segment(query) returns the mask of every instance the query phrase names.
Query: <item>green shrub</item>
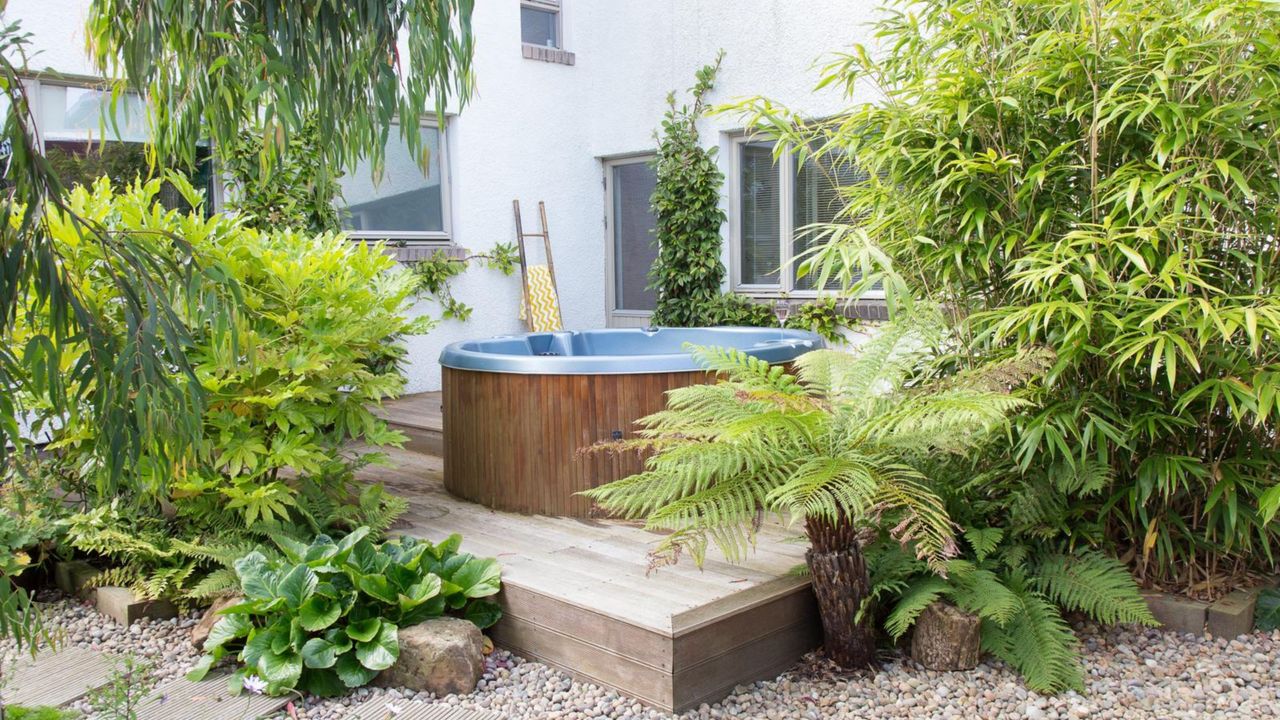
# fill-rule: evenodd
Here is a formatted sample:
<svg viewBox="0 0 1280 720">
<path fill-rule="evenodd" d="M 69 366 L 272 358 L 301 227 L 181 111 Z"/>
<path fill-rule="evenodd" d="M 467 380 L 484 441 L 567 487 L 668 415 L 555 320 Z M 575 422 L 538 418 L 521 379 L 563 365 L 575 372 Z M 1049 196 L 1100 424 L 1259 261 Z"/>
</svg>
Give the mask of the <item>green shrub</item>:
<svg viewBox="0 0 1280 720">
<path fill-rule="evenodd" d="M 1052 478 L 1081 510 L 1071 529 L 1075 545 L 1107 544 L 1148 582 L 1211 589 L 1232 572 L 1273 564 L 1278 531 L 1280 448 L 1275 441 L 1280 410 L 1280 256 L 1277 247 L 1277 146 L 1280 136 L 1280 45 L 1273 30 L 1280 18 L 1276 4 L 1246 0 L 1122 0 L 1082 3 L 1071 0 L 926 0 L 896 3 L 877 25 L 876 36 L 886 51 L 860 48 L 831 62 L 822 83 L 852 89 L 855 80 L 874 79 L 885 99 L 854 106 L 830 122 L 789 127 L 793 117 L 761 101 L 749 105 L 753 120 L 782 132 L 794 146 L 847 154 L 870 175 L 867 182 L 845 189 L 856 228 L 830 227 L 819 261 L 845 280 L 884 281 L 891 296 L 929 296 L 953 306 L 967 343 L 957 361 L 1002 356 L 1044 343 L 1059 354 L 1030 411 L 1015 421 L 1011 448 L 990 461 L 1012 477 Z M 1101 478 L 1097 493 L 1081 496 L 1082 473 Z"/>
<path fill-rule="evenodd" d="M 233 185 L 227 205 L 247 226 L 264 231 L 286 228 L 313 233 L 338 232 L 341 228 L 341 216 L 334 203 L 341 198 L 340 173 L 331 169 L 320 146 L 321 140 L 315 120 L 309 120 L 287 142 L 274 149 L 279 155 L 269 166 L 264 159 L 263 128 L 254 128 L 242 131 L 234 144 L 219 147 L 218 156 L 222 168 L 230 178 Z"/>
<path fill-rule="evenodd" d="M 371 407 L 402 390 L 399 336 L 423 331 L 429 322 L 406 318 L 417 280 L 381 251 L 330 234 L 310 235 L 288 230 L 261 233 L 225 216 L 168 211 L 156 203 L 159 180 L 118 190 L 102 179 L 91 188 L 75 188 L 67 199 L 72 212 L 164 255 L 183 245 L 229 282 L 196 287 L 194 297 L 231 306 L 233 323 L 221 328 L 200 323 L 201 311 L 175 299 L 183 295 L 173 288 L 172 315 L 187 326 L 192 341 L 183 348 L 194 374 L 174 374 L 173 382 L 204 390 L 203 439 L 173 472 L 144 448 L 123 477 L 106 474 L 96 438 L 103 424 L 86 403 L 65 414 L 33 402 L 53 436 L 61 468 L 69 477 L 63 489 L 79 495 L 84 513 L 73 519 L 72 547 L 117 563 L 116 574 L 103 575 L 148 597 L 206 595 L 225 587 L 229 573 L 217 571 L 272 534 L 308 537 L 369 524 L 381 532 L 405 506 L 402 501 L 354 487 L 354 470 L 383 456 L 351 450 L 353 443 L 372 448 L 404 440 L 371 412 Z M 102 326 L 122 335 L 131 331 L 119 314 L 117 285 L 107 281 L 99 244 L 82 242 L 65 212 L 50 212 L 50 230 L 68 276 L 82 288 L 87 312 L 100 318 Z M 84 345 L 64 347 L 62 372 L 74 374 L 83 362 Z M 198 206 L 200 198 L 181 177 L 167 178 Z M 17 333 L 20 340 L 45 321 L 37 314 Z"/>
<path fill-rule="evenodd" d="M 367 538 L 368 530 L 363 527 L 337 541 L 321 535 L 310 546 L 288 540 L 279 543 L 285 559 L 273 562 L 255 551 L 235 563 L 244 600 L 222 611 L 224 617 L 214 626 L 205 644 L 206 655 L 189 677 L 197 681 L 220 659 L 234 652 L 242 666 L 234 675 L 238 683 L 254 675 L 267 682 L 266 693 L 280 695 L 296 689 L 322 696 L 336 695 L 366 684 L 394 663 L 399 654 L 398 629 L 446 614 L 460 615 L 484 629 L 501 617 L 497 604 L 486 600 L 500 590 L 500 567 L 496 561 L 457 553 L 461 540 L 457 534 L 438 544 L 406 538 L 377 545 Z"/>
<path fill-rule="evenodd" d="M 54 707 L 42 706 L 37 707 L 17 706 L 8 706 L 4 708 L 5 720 L 74 720 L 82 716 L 77 712 Z"/>
</svg>

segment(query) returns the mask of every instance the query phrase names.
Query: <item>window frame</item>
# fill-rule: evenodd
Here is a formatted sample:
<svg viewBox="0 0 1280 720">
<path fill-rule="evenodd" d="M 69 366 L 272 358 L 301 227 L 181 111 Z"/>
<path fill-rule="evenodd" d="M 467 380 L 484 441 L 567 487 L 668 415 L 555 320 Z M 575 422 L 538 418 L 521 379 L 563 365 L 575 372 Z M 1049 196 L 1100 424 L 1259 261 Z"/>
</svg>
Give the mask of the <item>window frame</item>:
<svg viewBox="0 0 1280 720">
<path fill-rule="evenodd" d="M 436 117 L 422 117 L 419 123 L 419 132 L 423 128 L 435 128 L 439 135 L 438 149 L 440 173 L 442 230 L 438 231 L 425 231 L 399 230 L 393 231 L 343 230 L 348 239 L 366 242 L 382 241 L 404 243 L 408 246 L 427 247 L 433 246 L 450 247 L 455 245 L 452 229 L 452 203 L 451 176 L 449 168 L 449 158 L 447 122 L 440 122 Z M 399 136 L 400 122 L 397 118 L 393 123 L 397 140 Z M 339 210 L 345 210 L 345 206 Z"/>
<path fill-rule="evenodd" d="M 741 283 L 742 257 L 741 184 L 742 150 L 746 145 L 761 144 L 777 145 L 768 139 L 743 131 L 729 133 L 728 204 L 727 221 L 729 226 L 730 288 L 733 292 L 751 297 L 765 299 L 793 298 L 810 299 L 833 295 L 837 291 L 820 289 L 796 289 L 794 273 L 791 269 L 795 254 L 795 187 L 798 168 L 795 155 L 790 149 L 781 155 L 774 165 L 779 170 L 779 218 L 780 268 L 788 270 L 778 272 L 778 283 Z M 861 299 L 880 300 L 884 298 L 883 290 L 873 289 L 865 292 Z"/>
<path fill-rule="evenodd" d="M 522 45 L 550 50 L 564 50 L 565 46 L 563 19 L 563 9 L 561 0 L 521 0 L 518 6 L 522 9 L 527 8 L 552 14 L 554 19 L 555 38 L 556 42 L 555 46 L 547 45 L 540 45 L 523 42 L 523 26 L 521 27 Z"/>
</svg>

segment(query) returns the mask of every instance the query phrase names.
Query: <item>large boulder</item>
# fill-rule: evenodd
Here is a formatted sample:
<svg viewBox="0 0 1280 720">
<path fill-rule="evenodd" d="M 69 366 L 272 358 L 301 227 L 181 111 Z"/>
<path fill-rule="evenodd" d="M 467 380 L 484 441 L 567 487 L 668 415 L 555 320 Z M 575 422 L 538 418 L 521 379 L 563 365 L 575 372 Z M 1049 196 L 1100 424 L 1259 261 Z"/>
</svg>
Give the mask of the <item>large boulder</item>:
<svg viewBox="0 0 1280 720">
<path fill-rule="evenodd" d="M 206 612 L 200 621 L 191 631 L 191 640 L 194 647 L 201 651 L 213 627 L 223 616 L 218 613 L 224 609 L 242 601 L 243 597 L 236 595 L 219 598 Z"/>
<path fill-rule="evenodd" d="M 473 623 L 457 618 L 441 617 L 399 630 L 399 656 L 395 664 L 378 676 L 376 683 L 384 687 L 400 687 L 421 691 L 428 691 L 440 696 L 451 694 L 466 694 L 473 691 L 483 672 L 483 635 Z"/>
</svg>

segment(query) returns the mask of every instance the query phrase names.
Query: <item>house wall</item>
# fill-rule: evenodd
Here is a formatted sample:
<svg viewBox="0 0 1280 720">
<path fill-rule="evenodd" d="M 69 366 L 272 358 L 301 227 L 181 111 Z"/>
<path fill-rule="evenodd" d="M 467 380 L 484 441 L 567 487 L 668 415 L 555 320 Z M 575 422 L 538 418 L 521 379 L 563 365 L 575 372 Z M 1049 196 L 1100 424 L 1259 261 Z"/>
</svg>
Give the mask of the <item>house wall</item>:
<svg viewBox="0 0 1280 720">
<path fill-rule="evenodd" d="M 565 323 L 569 329 L 604 327 L 608 301 L 602 158 L 653 149 L 668 91 L 690 87 L 695 70 L 713 59 L 719 48 L 727 51 L 710 103 L 721 103 L 752 95 L 765 95 L 809 116 L 829 115 L 844 106 L 837 89 L 813 92 L 817 77 L 815 61 L 866 38 L 876 3 L 853 0 L 562 0 L 563 47 L 577 56 L 573 66 L 522 58 L 518 0 L 478 0 L 475 10 L 477 97 L 447 123 L 453 238 L 458 245 L 479 253 L 514 238 L 511 200 L 519 198 L 525 210 L 525 227 L 536 226 L 536 201 L 546 202 Z M 473 337 L 522 332 L 518 319 L 519 279 L 476 267 L 458 278 L 452 287 L 455 297 L 475 308 L 468 323 L 444 322 L 425 336 L 409 338 L 409 392 L 439 389 L 440 371 L 436 358 L 444 344 Z M 75 74 L 91 73 L 83 53 L 86 0 L 10 0 L 7 17 L 21 19 L 41 52 L 32 65 Z M 735 116 L 704 118 L 699 127 L 705 144 L 719 146 L 721 167 L 728 171 L 729 132 L 740 127 Z M 415 311 L 433 311 L 423 303 Z"/>
</svg>

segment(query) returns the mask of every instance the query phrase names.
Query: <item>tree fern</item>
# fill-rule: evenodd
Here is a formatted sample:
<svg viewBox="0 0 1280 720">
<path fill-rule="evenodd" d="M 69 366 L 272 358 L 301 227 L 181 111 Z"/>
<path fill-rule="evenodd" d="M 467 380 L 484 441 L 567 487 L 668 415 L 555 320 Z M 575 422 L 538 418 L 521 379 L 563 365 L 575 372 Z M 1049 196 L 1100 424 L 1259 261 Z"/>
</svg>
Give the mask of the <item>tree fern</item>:
<svg viewBox="0 0 1280 720">
<path fill-rule="evenodd" d="M 686 554 L 700 565 L 713 545 L 731 562 L 741 561 L 753 547 L 762 516 L 773 513 L 788 523 L 803 523 L 813 554 L 860 553 L 859 529 L 880 528 L 943 576 L 947 558 L 957 553 L 953 525 L 940 498 L 932 491 L 919 461 L 937 449 L 959 452 L 981 445 L 1021 402 L 1009 392 L 1035 364 L 1001 366 L 999 384 L 980 371 L 935 383 L 922 378 L 924 365 L 941 333 L 936 311 L 883 325 L 876 334 L 853 353 L 817 349 L 798 358 L 796 375 L 735 350 L 700 348 L 694 351 L 706 368 L 721 377 L 719 383 L 677 389 L 668 393 L 666 408 L 639 421 L 641 441 L 603 446 L 619 452 L 640 447 L 652 451 L 643 472 L 585 493 L 609 513 L 645 521 L 647 528 L 665 533 L 653 551 L 654 563 L 672 562 Z M 827 627 L 857 626 L 860 636 L 874 587 L 866 578 L 848 578 L 857 585 L 856 618 L 823 618 Z M 867 658 L 864 639 L 849 638 L 847 658 Z M 904 610 L 903 623 L 915 619 Z"/>
</svg>

